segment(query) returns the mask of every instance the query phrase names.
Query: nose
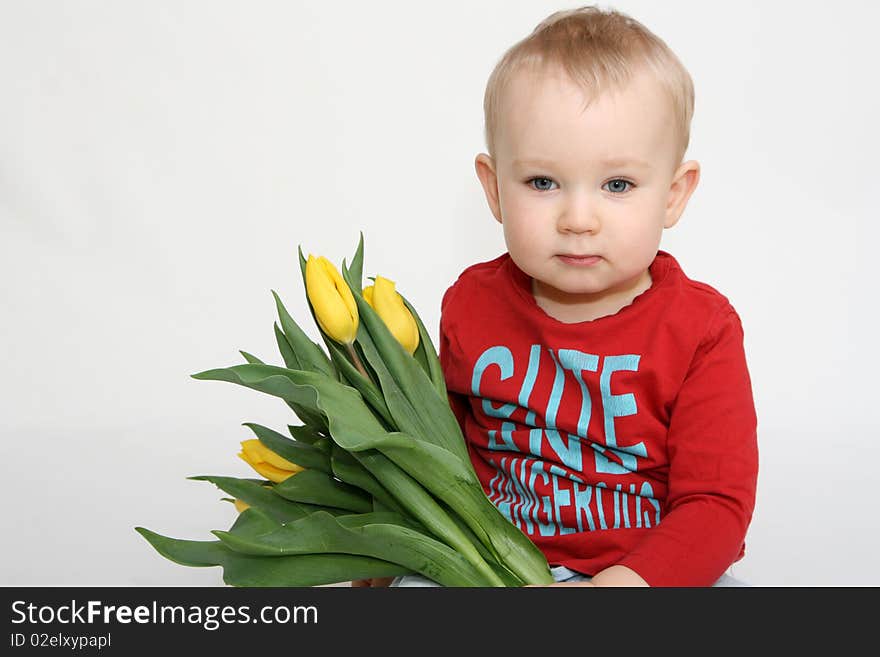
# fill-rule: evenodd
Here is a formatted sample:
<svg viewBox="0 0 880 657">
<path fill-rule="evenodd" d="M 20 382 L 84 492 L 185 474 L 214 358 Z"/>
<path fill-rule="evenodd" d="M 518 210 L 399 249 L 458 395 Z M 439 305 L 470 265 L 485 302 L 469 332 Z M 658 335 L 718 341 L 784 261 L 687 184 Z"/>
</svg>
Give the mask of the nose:
<svg viewBox="0 0 880 657">
<path fill-rule="evenodd" d="M 601 225 L 596 204 L 589 199 L 587 194 L 578 194 L 571 197 L 562 208 L 557 223 L 559 231 L 563 233 L 588 233 L 593 234 L 599 231 Z"/>
</svg>

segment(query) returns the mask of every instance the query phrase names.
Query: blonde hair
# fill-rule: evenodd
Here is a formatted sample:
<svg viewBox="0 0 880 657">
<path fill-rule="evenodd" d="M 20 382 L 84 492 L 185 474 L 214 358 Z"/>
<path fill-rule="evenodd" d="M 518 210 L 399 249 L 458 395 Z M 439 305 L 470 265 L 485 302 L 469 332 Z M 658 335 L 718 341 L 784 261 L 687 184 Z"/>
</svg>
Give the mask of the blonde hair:
<svg viewBox="0 0 880 657">
<path fill-rule="evenodd" d="M 676 166 L 681 162 L 688 145 L 694 106 L 694 87 L 690 74 L 665 42 L 636 20 L 616 10 L 603 10 L 594 5 L 554 12 L 538 24 L 530 34 L 509 48 L 497 63 L 488 80 L 484 97 L 485 141 L 489 154 L 494 160 L 503 92 L 515 73 L 524 69 L 532 72 L 560 68 L 571 80 L 582 88 L 588 100 L 608 91 L 623 89 L 636 72 L 646 69 L 656 77 L 671 100 L 678 147 Z"/>
</svg>

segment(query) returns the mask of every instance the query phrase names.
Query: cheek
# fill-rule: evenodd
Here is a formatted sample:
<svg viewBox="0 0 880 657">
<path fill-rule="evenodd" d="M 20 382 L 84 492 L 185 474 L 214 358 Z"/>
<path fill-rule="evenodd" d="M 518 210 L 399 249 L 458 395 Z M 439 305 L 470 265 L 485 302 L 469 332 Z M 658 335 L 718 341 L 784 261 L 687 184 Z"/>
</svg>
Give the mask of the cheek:
<svg viewBox="0 0 880 657">
<path fill-rule="evenodd" d="M 538 198 L 522 188 L 516 188 L 503 196 L 503 215 L 505 220 L 509 219 L 520 229 L 524 231 L 540 229 L 554 213 L 553 204 L 547 199 Z"/>
<path fill-rule="evenodd" d="M 651 199 L 645 199 L 644 202 L 630 204 L 621 210 L 615 223 L 625 232 L 632 235 L 635 240 L 641 237 L 651 239 L 662 233 L 663 213 Z"/>
<path fill-rule="evenodd" d="M 506 245 L 510 253 L 521 267 L 528 267 L 528 264 L 536 254 L 541 251 L 542 238 L 539 231 L 535 229 L 531 222 L 523 221 L 521 216 L 510 219 L 506 218 L 502 226 Z"/>
<path fill-rule="evenodd" d="M 528 232 L 530 219 L 533 215 L 529 210 L 528 204 L 521 194 L 516 191 L 506 189 L 501 192 L 500 201 L 505 235 L 512 238 Z"/>
<path fill-rule="evenodd" d="M 499 191 L 502 212 L 505 217 L 509 216 L 513 217 L 522 214 L 523 206 L 523 201 L 522 194 L 516 183 L 507 182 L 503 184 Z"/>
<path fill-rule="evenodd" d="M 525 237 L 527 233 L 522 224 L 513 217 L 506 215 L 503 225 L 503 230 L 506 243 L 511 251 L 521 251 L 523 245 L 526 241 Z"/>
<path fill-rule="evenodd" d="M 527 208 L 518 207 L 512 208 L 504 215 L 504 222 L 503 224 L 505 235 L 509 242 L 514 243 L 522 247 L 526 247 L 531 243 L 536 243 L 540 241 L 542 237 L 541 223 L 533 212 L 529 212 Z"/>
</svg>

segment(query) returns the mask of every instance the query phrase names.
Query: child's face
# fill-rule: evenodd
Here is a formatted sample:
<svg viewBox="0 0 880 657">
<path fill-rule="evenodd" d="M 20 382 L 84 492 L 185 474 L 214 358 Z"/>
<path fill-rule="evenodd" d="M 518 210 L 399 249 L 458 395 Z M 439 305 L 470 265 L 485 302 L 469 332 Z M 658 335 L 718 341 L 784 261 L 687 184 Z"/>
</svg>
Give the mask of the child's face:
<svg viewBox="0 0 880 657">
<path fill-rule="evenodd" d="M 579 88 L 562 74 L 536 77 L 521 73 L 511 83 L 505 93 L 494 162 L 486 153 L 477 157 L 476 168 L 494 216 L 502 224 L 508 252 L 519 268 L 532 277 L 536 300 L 575 312 L 627 303 L 651 284 L 647 270 L 657 253 L 663 229 L 675 225 L 699 177 L 699 164 L 692 161 L 676 166 L 671 104 L 656 81 L 641 73 L 621 93 L 601 95 L 582 111 L 584 98 Z M 565 256 L 600 256 L 593 264 Z M 621 160 L 640 160 L 642 164 Z"/>
</svg>

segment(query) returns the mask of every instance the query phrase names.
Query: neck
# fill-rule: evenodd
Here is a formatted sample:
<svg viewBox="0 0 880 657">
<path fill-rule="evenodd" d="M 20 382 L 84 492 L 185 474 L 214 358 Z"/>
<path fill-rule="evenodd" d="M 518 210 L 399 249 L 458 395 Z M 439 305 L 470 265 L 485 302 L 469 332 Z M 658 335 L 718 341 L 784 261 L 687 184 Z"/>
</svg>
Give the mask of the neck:
<svg viewBox="0 0 880 657">
<path fill-rule="evenodd" d="M 537 304 L 550 316 L 564 323 L 576 323 L 593 320 L 619 312 L 622 308 L 630 305 L 637 296 L 650 288 L 652 284 L 650 271 L 646 270 L 632 280 L 614 288 L 610 288 L 594 294 L 574 295 L 563 293 L 544 285 L 532 278 L 532 293 Z"/>
</svg>

